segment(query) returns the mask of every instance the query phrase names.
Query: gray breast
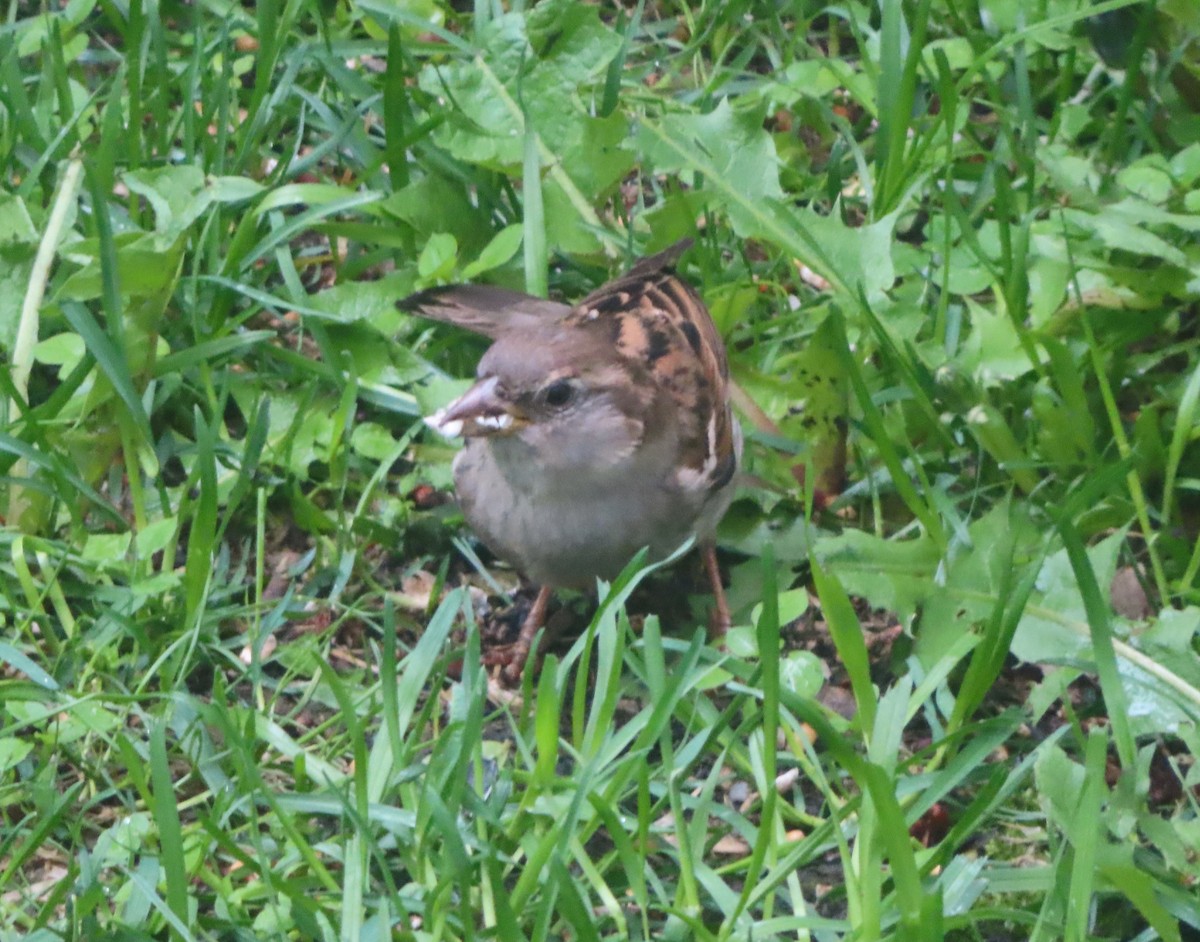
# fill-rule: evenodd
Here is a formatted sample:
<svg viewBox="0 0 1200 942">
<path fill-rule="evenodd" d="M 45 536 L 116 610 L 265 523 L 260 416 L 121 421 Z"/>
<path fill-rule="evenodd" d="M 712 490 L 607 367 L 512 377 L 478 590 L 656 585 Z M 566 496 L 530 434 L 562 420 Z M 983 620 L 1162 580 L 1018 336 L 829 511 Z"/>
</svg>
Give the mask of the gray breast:
<svg viewBox="0 0 1200 942">
<path fill-rule="evenodd" d="M 641 547 L 649 546 L 652 558 L 667 556 L 692 534 L 701 517 L 707 523 L 711 501 L 668 486 L 668 482 L 626 467 L 620 474 L 582 472 L 568 476 L 543 474 L 537 463 L 522 459 L 518 444 L 510 440 L 470 440 L 454 463 L 456 489 L 465 518 L 486 545 L 537 583 L 558 586 L 590 587 L 597 577 L 611 581 Z M 728 496 L 715 495 L 727 505 Z"/>
</svg>

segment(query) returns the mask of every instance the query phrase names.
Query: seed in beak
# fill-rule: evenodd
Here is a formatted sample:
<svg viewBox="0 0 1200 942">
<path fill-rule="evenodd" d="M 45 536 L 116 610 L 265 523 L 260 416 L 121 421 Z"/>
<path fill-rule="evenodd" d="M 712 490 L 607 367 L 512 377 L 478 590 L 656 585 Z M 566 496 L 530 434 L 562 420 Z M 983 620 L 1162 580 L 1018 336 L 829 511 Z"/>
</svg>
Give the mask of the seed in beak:
<svg viewBox="0 0 1200 942">
<path fill-rule="evenodd" d="M 455 401 L 425 420 L 428 425 L 444 436 L 450 438 L 464 436 L 504 434 L 514 431 L 518 424 L 519 416 L 512 411 L 512 407 L 499 392 L 499 382 L 495 376 L 480 381 Z"/>
</svg>

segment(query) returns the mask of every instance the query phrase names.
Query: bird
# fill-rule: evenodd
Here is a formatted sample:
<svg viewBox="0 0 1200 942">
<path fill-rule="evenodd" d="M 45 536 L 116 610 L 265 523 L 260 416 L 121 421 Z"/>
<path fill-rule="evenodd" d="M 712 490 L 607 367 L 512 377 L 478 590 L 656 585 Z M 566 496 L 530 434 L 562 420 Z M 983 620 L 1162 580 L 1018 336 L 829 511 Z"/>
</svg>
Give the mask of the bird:
<svg viewBox="0 0 1200 942">
<path fill-rule="evenodd" d="M 508 648 L 506 675 L 519 679 L 555 588 L 591 588 L 598 578 L 611 581 L 643 547 L 653 561 L 667 557 L 692 536 L 697 540 L 714 597 L 713 634 L 721 636 L 731 621 L 714 547 L 715 529 L 732 501 L 742 455 L 742 432 L 731 407 L 728 359 L 722 338 L 698 292 L 676 272 L 675 265 L 693 241 L 686 239 L 635 263 L 626 273 L 570 305 L 486 285 L 454 285 L 426 289 L 396 303 L 402 311 L 466 329 L 493 341 L 479 361 L 474 386 L 425 421 L 444 436 L 466 440 L 453 462 L 455 492 L 465 519 L 485 546 L 541 587 L 514 643 Z"/>
</svg>

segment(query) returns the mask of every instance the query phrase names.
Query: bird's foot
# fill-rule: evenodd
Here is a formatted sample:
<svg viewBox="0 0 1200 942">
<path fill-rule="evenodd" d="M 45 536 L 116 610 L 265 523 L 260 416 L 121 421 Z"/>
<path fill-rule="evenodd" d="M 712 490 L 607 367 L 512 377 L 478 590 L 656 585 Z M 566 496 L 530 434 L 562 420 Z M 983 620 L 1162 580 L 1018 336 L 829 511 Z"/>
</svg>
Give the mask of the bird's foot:
<svg viewBox="0 0 1200 942">
<path fill-rule="evenodd" d="M 504 679 L 511 683 L 520 683 L 535 638 L 545 622 L 552 589 L 544 586 L 540 588 L 532 606 L 521 627 L 517 639 L 511 644 L 494 647 L 483 654 L 483 663 L 487 666 L 501 666 Z"/>
</svg>

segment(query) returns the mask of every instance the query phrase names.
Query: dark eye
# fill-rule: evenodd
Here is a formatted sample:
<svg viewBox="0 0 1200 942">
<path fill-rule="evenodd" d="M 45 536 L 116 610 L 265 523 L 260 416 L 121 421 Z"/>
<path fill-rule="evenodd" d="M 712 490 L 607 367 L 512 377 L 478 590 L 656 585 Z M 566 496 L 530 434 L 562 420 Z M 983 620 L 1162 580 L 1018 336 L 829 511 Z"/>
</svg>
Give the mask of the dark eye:
<svg viewBox="0 0 1200 942">
<path fill-rule="evenodd" d="M 549 384 L 543 391 L 543 397 L 546 404 L 552 408 L 558 409 L 564 407 L 572 401 L 575 395 L 575 388 L 571 383 L 565 380 L 558 380 Z"/>
</svg>

